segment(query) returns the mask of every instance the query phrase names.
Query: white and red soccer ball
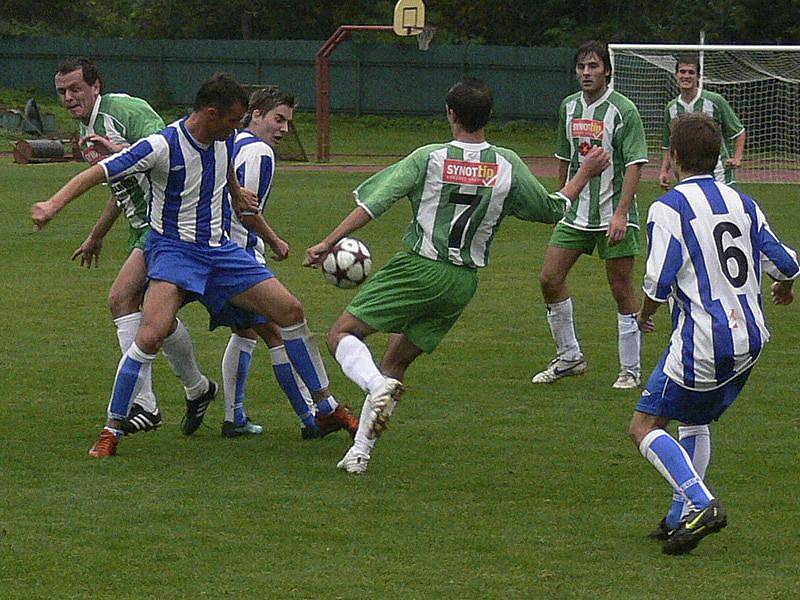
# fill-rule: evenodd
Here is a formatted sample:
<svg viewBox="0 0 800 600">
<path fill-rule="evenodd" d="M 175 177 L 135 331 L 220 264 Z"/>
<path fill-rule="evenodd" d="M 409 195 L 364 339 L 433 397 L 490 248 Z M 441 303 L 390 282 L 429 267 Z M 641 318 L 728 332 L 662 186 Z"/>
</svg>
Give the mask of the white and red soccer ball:
<svg viewBox="0 0 800 600">
<path fill-rule="evenodd" d="M 340 288 L 347 289 L 356 287 L 364 281 L 369 274 L 372 266 L 371 253 L 365 244 L 357 239 L 345 237 L 339 240 L 333 247 L 324 260 L 322 267 L 323 275 L 328 282 Z"/>
</svg>

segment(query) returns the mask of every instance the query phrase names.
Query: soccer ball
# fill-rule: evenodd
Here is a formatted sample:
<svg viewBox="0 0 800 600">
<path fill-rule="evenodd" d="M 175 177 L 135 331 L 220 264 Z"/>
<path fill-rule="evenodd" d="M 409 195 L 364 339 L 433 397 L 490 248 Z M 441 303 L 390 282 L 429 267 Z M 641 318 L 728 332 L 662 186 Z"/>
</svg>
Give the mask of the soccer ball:
<svg viewBox="0 0 800 600">
<path fill-rule="evenodd" d="M 365 244 L 357 239 L 344 237 L 337 242 L 326 257 L 322 265 L 322 271 L 325 278 L 329 283 L 344 289 L 354 288 L 364 281 L 370 272 L 372 264 L 371 254 Z"/>
</svg>

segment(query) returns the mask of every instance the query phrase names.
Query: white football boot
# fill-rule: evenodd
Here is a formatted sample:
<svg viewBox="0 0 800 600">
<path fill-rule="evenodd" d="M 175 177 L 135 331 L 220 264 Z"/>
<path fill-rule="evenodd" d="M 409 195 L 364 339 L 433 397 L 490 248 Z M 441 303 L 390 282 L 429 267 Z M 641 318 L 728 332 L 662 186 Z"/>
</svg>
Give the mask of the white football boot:
<svg viewBox="0 0 800 600">
<path fill-rule="evenodd" d="M 631 369 L 623 367 L 620 371 L 618 377 L 612 386 L 615 389 L 634 389 L 640 387 L 640 373 Z"/>
<path fill-rule="evenodd" d="M 552 383 L 564 377 L 572 376 L 582 374 L 587 370 L 588 364 L 582 354 L 577 360 L 569 361 L 561 359 L 557 357 L 549 363 L 548 367 L 533 377 L 530 382 L 537 384 L 540 383 Z"/>
<path fill-rule="evenodd" d="M 349 473 L 358 474 L 362 474 L 366 472 L 370 458 L 370 456 L 360 452 L 356 451 L 355 446 L 352 446 L 337 464 L 337 468 L 345 470 Z"/>
<path fill-rule="evenodd" d="M 395 406 L 400 399 L 404 388 L 403 384 L 399 381 L 393 378 L 385 377 L 383 382 L 374 392 L 369 394 L 366 400 L 369 404 L 370 410 L 367 433 L 367 437 L 371 439 L 377 439 L 386 428 Z"/>
</svg>

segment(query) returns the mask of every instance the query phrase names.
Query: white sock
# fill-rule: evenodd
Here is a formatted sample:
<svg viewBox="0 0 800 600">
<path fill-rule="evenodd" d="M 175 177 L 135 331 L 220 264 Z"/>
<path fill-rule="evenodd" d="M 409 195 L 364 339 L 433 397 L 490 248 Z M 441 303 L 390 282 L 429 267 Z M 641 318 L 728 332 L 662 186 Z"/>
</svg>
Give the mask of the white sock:
<svg viewBox="0 0 800 600">
<path fill-rule="evenodd" d="M 246 381 L 240 382 L 240 355 L 243 353 L 251 356 L 258 342 L 232 333 L 222 359 L 222 375 L 224 398 L 224 420 L 234 422 L 234 410 L 237 398 L 237 388 L 245 385 Z"/>
<path fill-rule="evenodd" d="M 641 334 L 636 321 L 636 314 L 618 314 L 618 347 L 620 364 L 622 368 L 630 370 L 639 375 L 640 371 Z"/>
<path fill-rule="evenodd" d="M 183 324 L 181 320 L 176 318 L 177 324 L 176 330 L 164 340 L 162 349 L 173 371 L 180 379 L 184 387 L 188 399 L 193 400 L 201 396 L 208 390 L 209 380 L 201 373 L 195 356 L 193 344 L 187 328 Z"/>
<path fill-rule="evenodd" d="M 121 352 L 124 355 L 134 341 L 142 319 L 142 312 L 136 312 L 113 319 L 116 329 L 117 337 Z M 152 388 L 152 379 L 151 370 L 145 373 L 138 393 L 133 402 L 141 407 L 148 412 L 153 413 L 157 412 L 157 403 L 155 395 Z"/>
<path fill-rule="evenodd" d="M 353 448 L 358 452 L 370 457 L 378 438 L 372 440 L 367 436 L 370 413 L 370 408 L 366 398 L 365 398 L 361 411 L 359 425 L 354 441 Z"/>
<path fill-rule="evenodd" d="M 685 448 L 691 459 L 696 471 L 704 481 L 711 456 L 711 442 L 710 429 L 708 425 L 690 426 L 682 425 L 678 427 L 678 435 L 680 444 Z M 685 502 L 682 517 L 688 513 L 688 507 Z"/>
<path fill-rule="evenodd" d="M 340 365 L 345 375 L 355 383 L 364 391 L 369 393 L 385 380 L 375 363 L 368 346 L 360 339 L 352 335 L 347 335 L 340 340 L 336 349 L 335 358 Z"/>
<path fill-rule="evenodd" d="M 574 361 L 579 359 L 582 355 L 579 343 L 577 339 L 574 326 L 572 298 L 568 298 L 561 302 L 546 305 L 547 311 L 547 317 L 553 338 L 556 344 L 558 357 L 567 361 Z"/>
</svg>

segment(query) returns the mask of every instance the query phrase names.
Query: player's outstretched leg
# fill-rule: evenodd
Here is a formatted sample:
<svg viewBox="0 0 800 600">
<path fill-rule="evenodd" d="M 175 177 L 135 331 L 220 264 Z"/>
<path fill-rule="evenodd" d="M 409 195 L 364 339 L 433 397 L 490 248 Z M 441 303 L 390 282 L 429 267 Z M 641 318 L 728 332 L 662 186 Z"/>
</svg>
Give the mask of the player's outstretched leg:
<svg viewBox="0 0 800 600">
<path fill-rule="evenodd" d="M 232 333 L 222 359 L 222 372 L 225 416 L 222 428 L 222 435 L 229 438 L 238 437 L 244 435 L 257 435 L 263 433 L 263 427 L 252 422 L 246 414 L 244 403 L 246 386 L 249 375 L 253 352 L 257 344 L 257 340 Z"/>
</svg>

